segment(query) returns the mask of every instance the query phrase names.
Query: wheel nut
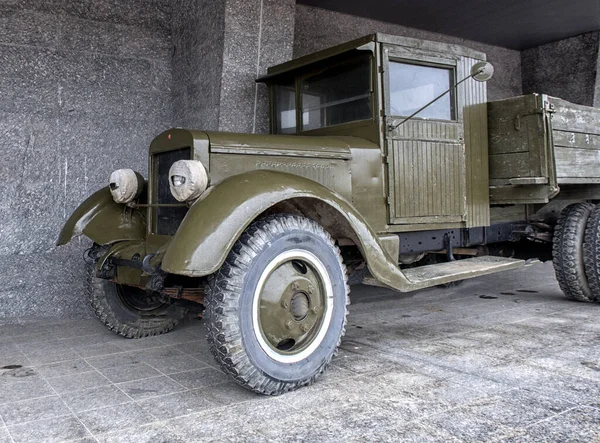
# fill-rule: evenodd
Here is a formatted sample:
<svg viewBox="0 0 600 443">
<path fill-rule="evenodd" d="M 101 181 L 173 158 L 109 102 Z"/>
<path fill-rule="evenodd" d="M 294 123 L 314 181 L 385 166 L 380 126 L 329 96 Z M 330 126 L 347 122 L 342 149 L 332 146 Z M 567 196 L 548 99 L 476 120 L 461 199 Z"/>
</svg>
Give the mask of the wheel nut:
<svg viewBox="0 0 600 443">
<path fill-rule="evenodd" d="M 293 282 L 292 287 L 293 290 L 296 291 L 300 288 L 300 286 L 298 282 Z"/>
<path fill-rule="evenodd" d="M 307 289 L 309 294 L 313 294 L 315 290 L 314 286 L 311 284 L 309 284 Z"/>
<path fill-rule="evenodd" d="M 287 300 L 283 300 L 281 303 L 282 307 L 286 309 L 290 308 L 288 307 L 290 306 L 288 301 Z"/>
<path fill-rule="evenodd" d="M 309 326 L 306 324 L 302 324 L 301 327 L 300 327 L 303 332 L 307 332 L 309 330 Z"/>
<path fill-rule="evenodd" d="M 285 325 L 288 329 L 292 329 L 293 327 L 293 322 L 290 320 L 288 320 L 285 324 Z"/>
<path fill-rule="evenodd" d="M 314 306 L 311 310 L 314 314 L 318 314 L 319 312 L 319 308 L 318 306 Z"/>
</svg>

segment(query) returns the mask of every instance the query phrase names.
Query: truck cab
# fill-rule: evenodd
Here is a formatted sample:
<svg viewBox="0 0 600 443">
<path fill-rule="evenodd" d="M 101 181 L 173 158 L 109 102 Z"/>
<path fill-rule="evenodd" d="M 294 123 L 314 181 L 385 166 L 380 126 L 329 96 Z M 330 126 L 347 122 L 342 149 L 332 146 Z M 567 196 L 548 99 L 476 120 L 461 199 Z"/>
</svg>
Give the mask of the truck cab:
<svg viewBox="0 0 600 443">
<path fill-rule="evenodd" d="M 371 221 L 382 231 L 389 232 L 482 226 L 489 225 L 487 108 L 485 83 L 470 80 L 450 89 L 459 80 L 469 76 L 473 66 L 485 60 L 485 54 L 463 47 L 376 34 L 271 68 L 262 80 L 271 86 L 271 131 L 275 134 L 350 136 L 363 138 L 378 145 L 381 156 L 379 177 L 381 181 L 378 205 L 385 209 L 385 214 L 377 214 L 378 220 Z M 409 120 L 403 121 L 420 108 L 448 89 L 448 93 Z"/>
</svg>

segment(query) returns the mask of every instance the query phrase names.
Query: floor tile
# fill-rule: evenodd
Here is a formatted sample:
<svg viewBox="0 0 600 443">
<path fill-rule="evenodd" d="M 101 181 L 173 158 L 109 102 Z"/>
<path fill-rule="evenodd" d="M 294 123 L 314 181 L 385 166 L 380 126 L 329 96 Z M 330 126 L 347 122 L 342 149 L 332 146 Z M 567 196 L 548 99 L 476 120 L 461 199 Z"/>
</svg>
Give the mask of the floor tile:
<svg viewBox="0 0 600 443">
<path fill-rule="evenodd" d="M 87 410 L 96 409 L 107 406 L 130 402 L 130 398 L 114 385 L 109 386 L 105 386 L 89 389 L 61 394 L 61 396 L 65 403 L 76 413 Z"/>
<path fill-rule="evenodd" d="M 211 368 L 205 368 L 196 370 L 174 373 L 169 375 L 169 377 L 185 387 L 189 389 L 192 389 L 215 385 L 231 381 L 231 378 L 219 370 Z"/>
<path fill-rule="evenodd" d="M 150 398 L 138 402 L 144 411 L 160 419 L 168 419 L 191 414 L 200 411 L 206 410 L 215 406 L 209 401 L 205 397 L 202 389 L 198 389 Z"/>
<path fill-rule="evenodd" d="M 12 441 L 8 431 L 4 426 L 0 426 L 0 443 L 12 443 Z"/>
<path fill-rule="evenodd" d="M 104 376 L 114 383 L 118 383 L 143 379 L 162 375 L 161 373 L 147 364 L 141 362 L 135 364 L 111 367 L 102 369 L 100 371 Z"/>
<path fill-rule="evenodd" d="M 20 381 L 8 384 L 4 384 L 0 389 L 0 404 L 9 403 L 24 400 L 54 395 L 55 393 L 47 382 L 40 378 L 36 378 L 28 380 Z"/>
<path fill-rule="evenodd" d="M 76 417 L 69 417 L 65 418 L 57 418 L 38 421 L 7 427 L 15 443 L 26 443 L 39 442 L 50 443 L 83 438 L 90 435 L 81 422 Z"/>
<path fill-rule="evenodd" d="M 186 439 L 178 434 L 173 430 L 161 423 L 139 426 L 125 429 L 112 433 L 96 436 L 99 443 L 182 443 L 187 443 L 194 440 Z"/>
<path fill-rule="evenodd" d="M 83 359 L 77 359 L 71 361 L 47 364 L 36 366 L 36 370 L 43 376 L 47 378 L 59 377 L 84 372 L 89 372 L 95 369 Z"/>
<path fill-rule="evenodd" d="M 93 388 L 110 384 L 109 380 L 97 371 L 93 370 L 94 371 L 73 374 L 64 376 L 47 379 L 47 382 L 60 394 Z"/>
<path fill-rule="evenodd" d="M 143 425 L 158 420 L 153 416 L 135 403 L 131 402 L 123 404 L 97 409 L 90 410 L 77 413 L 78 417 L 87 428 L 93 435 L 111 432 L 130 427 Z"/>
<path fill-rule="evenodd" d="M 135 400 L 141 400 L 141 399 L 164 395 L 186 390 L 184 387 L 164 375 L 159 377 L 156 377 L 122 383 L 118 384 L 119 388 L 123 390 L 128 395 Z"/>
<path fill-rule="evenodd" d="M 269 398 L 252 392 L 233 382 L 230 381 L 226 383 L 204 388 L 201 390 L 206 399 L 212 403 L 218 406 L 235 404 L 236 403 L 254 400 L 264 400 Z"/>
<path fill-rule="evenodd" d="M 50 419 L 55 417 L 68 416 L 73 415 L 59 396 L 50 396 L 34 399 L 7 403 L 0 405 L 0 415 L 7 426 L 39 420 Z"/>
<path fill-rule="evenodd" d="M 554 441 L 558 442 L 575 441 L 587 442 L 600 441 L 600 410 L 594 408 L 582 407 L 578 407 L 535 424 L 524 429 L 509 441 L 530 442 L 539 442 L 542 435 L 546 441 Z"/>
</svg>

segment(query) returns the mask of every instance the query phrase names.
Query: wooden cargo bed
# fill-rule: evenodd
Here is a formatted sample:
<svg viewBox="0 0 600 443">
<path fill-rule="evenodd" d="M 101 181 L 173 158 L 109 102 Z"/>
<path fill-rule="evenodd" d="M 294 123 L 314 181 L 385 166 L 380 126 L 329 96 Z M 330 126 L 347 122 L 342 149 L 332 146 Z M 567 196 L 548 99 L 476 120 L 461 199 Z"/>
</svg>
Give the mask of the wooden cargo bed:
<svg viewBox="0 0 600 443">
<path fill-rule="evenodd" d="M 561 185 L 600 184 L 600 109 L 573 104 L 561 99 L 541 94 L 532 94 L 488 103 L 488 118 L 490 177 L 490 204 L 529 203 L 546 203 L 559 193 Z"/>
</svg>

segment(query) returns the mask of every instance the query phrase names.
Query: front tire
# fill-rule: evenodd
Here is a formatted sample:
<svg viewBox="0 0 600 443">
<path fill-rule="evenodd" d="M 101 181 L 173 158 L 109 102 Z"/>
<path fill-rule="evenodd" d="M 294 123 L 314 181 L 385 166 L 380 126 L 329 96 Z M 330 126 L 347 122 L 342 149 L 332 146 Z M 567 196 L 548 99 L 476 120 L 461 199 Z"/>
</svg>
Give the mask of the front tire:
<svg viewBox="0 0 600 443">
<path fill-rule="evenodd" d="M 95 265 L 87 263 L 85 285 L 85 289 L 95 315 L 108 329 L 126 338 L 139 338 L 163 334 L 173 329 L 185 314 L 186 309 L 160 301 L 138 288 L 120 285 L 108 280 L 100 279 L 95 276 Z"/>
<path fill-rule="evenodd" d="M 220 270 L 209 279 L 206 292 L 207 312 L 207 336 L 213 355 L 224 371 L 232 376 L 237 383 L 260 394 L 277 395 L 313 383 L 326 368 L 335 354 L 345 331 L 349 288 L 347 284 L 346 271 L 339 251 L 330 235 L 317 223 L 304 217 L 289 215 L 275 215 L 258 220 L 251 224 L 236 243 Z"/>
</svg>

